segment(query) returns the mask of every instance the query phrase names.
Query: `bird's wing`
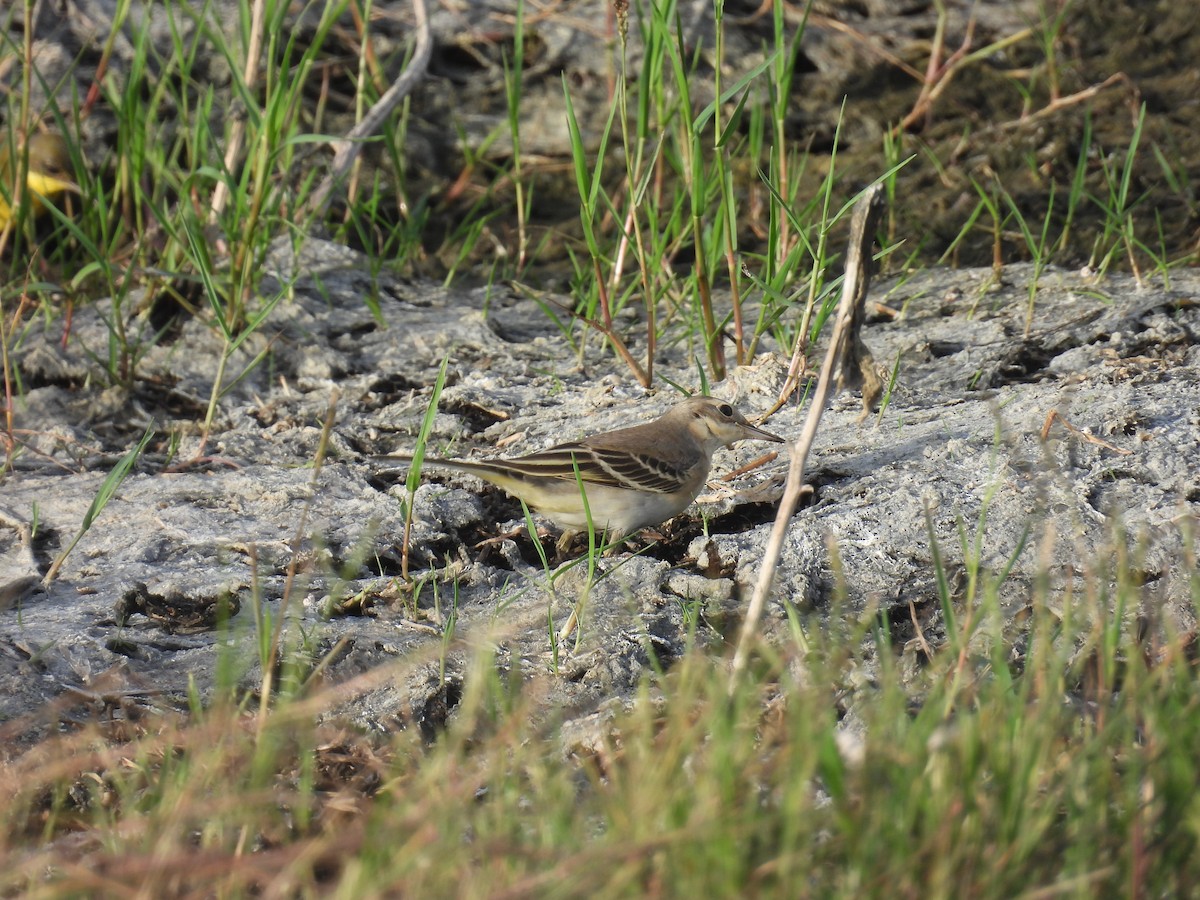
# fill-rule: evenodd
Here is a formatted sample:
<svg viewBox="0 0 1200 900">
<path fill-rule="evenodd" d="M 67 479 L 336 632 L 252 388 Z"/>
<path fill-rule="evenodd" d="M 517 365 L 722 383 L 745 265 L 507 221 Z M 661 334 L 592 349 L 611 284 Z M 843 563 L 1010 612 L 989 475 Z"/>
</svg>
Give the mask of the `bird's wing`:
<svg viewBox="0 0 1200 900">
<path fill-rule="evenodd" d="M 695 476 L 695 466 L 643 452 L 573 441 L 517 458 L 489 460 L 452 460 L 426 456 L 424 463 L 428 466 L 447 468 L 475 474 L 501 484 L 508 479 L 546 479 L 575 482 L 577 467 L 579 476 L 585 485 L 597 485 L 636 491 L 669 494 L 686 488 Z M 398 454 L 385 457 L 376 457 L 377 461 L 403 465 L 412 463 L 412 456 Z"/>
<path fill-rule="evenodd" d="M 502 465 L 511 472 L 530 477 L 540 477 L 574 481 L 577 466 L 580 478 L 586 484 L 602 485 L 622 489 L 660 493 L 672 493 L 684 487 L 691 474 L 691 469 L 648 454 L 600 446 L 591 446 L 581 443 L 568 443 L 515 459 L 503 461 Z"/>
</svg>

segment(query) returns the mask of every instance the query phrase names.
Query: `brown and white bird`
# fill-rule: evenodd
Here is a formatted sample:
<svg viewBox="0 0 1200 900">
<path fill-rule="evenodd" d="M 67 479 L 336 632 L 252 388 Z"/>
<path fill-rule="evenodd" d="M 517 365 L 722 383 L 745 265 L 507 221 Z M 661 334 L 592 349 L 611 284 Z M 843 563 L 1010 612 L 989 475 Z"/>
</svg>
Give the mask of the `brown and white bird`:
<svg viewBox="0 0 1200 900">
<path fill-rule="evenodd" d="M 595 530 L 623 537 L 676 516 L 694 500 L 706 482 L 715 450 L 742 440 L 784 441 L 779 437 L 751 424 L 726 401 L 708 397 L 693 397 L 683 401 L 652 422 L 606 432 L 513 459 L 461 460 L 424 457 L 423 465 L 469 473 L 498 486 L 524 502 L 571 534 L 588 529 L 589 517 Z M 411 463 L 411 455 L 394 455 L 378 459 Z"/>
</svg>

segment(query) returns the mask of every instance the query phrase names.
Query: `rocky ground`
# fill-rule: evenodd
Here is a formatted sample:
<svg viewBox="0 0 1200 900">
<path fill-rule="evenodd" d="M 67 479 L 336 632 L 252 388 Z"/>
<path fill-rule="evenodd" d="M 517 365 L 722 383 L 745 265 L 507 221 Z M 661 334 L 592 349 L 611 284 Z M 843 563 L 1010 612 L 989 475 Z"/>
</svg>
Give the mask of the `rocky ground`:
<svg viewBox="0 0 1200 900">
<path fill-rule="evenodd" d="M 13 446 L 0 479 L 0 724 L 7 739 L 26 742 L 67 720 L 182 706 L 191 684 L 206 695 L 231 680 L 252 691 L 263 679 L 254 639 L 256 611 L 287 619 L 292 649 L 316 679 L 351 685 L 337 713 L 370 729 L 439 725 L 475 676 L 478 647 L 491 647 L 502 671 L 557 675 L 539 682 L 539 709 L 563 709 L 577 724 L 630 694 L 652 666 L 667 667 L 691 644 L 720 655 L 736 633 L 779 498 L 786 458 L 771 459 L 730 481 L 714 481 L 695 509 L 628 550 L 603 560 L 589 590 L 583 564 L 548 577 L 513 500 L 479 482 L 429 473 L 416 495 L 411 567 L 419 592 L 398 587 L 406 491 L 368 457 L 411 447 L 442 359 L 450 376 L 432 434 L 439 453 L 517 453 L 656 416 L 678 396 L 665 386 L 648 395 L 592 336 L 581 359 L 538 305 L 505 289 L 454 290 L 386 275 L 354 251 L 312 239 L 297 256 L 278 248 L 259 293 L 289 292 L 224 369 L 228 389 L 207 442 L 199 432 L 224 346 L 211 324 L 157 307 L 140 316 L 102 300 L 78 309 L 65 351 L 61 321 L 36 327 L 12 352 L 20 377 Z M 1189 269 L 1147 279 L 1055 269 L 1040 274 L 1030 316 L 1030 266 L 937 270 L 877 282 L 866 340 L 882 366 L 899 374 L 883 412 L 861 424 L 857 397 L 839 397 L 825 417 L 808 473 L 814 491 L 794 518 L 764 630 L 772 641 L 791 642 L 793 617 L 813 633 L 836 634 L 840 623 L 881 614 L 909 671 L 946 633 L 936 556 L 957 610 L 971 609 L 974 564 L 993 577 L 1019 654 L 1020 624 L 1038 581 L 1047 576 L 1057 604 L 1085 586 L 1084 572 L 1128 549 L 1141 579 L 1146 630 L 1195 628 L 1191 584 L 1200 483 L 1197 275 Z M 1046 97 L 1046 59 L 1035 33 L 953 74 L 933 105 L 905 127 L 905 150 L 918 156 L 901 175 L 893 231 L 939 256 L 980 199 L 974 183 L 1006 188 L 1036 229 L 1046 213 L 1047 183 L 1069 184 L 1082 149 L 1092 176 L 1124 159 L 1143 99 L 1150 115 L 1130 183 L 1139 233 L 1163 235 L 1169 260 L 1194 251 L 1197 216 L 1187 171 L 1193 171 L 1196 19 L 1183 4 L 1079 4 L 1056 39 L 1060 99 Z M 813 152 L 806 177 L 820 178 L 840 121 L 839 163 L 849 190 L 879 175 L 882 132 L 916 108 L 937 19 L 934 4 L 878 2 L 818 5 L 805 35 L 788 123 L 789 137 Z M 462 169 L 463 142 L 476 146 L 505 119 L 502 60 L 512 41 L 511 3 L 433 4 L 434 62 L 416 94 L 403 153 L 414 179 L 449 185 Z M 585 122 L 605 119 L 613 69 L 610 4 L 574 3 L 530 19 L 522 135 L 527 153 L 570 175 L 561 107 L 564 72 Z M 112 3 L 38 4 L 36 93 L 47 85 L 84 97 L 94 78 L 95 36 L 109 33 Z M 949 3 L 948 52 L 973 28 L 972 51 L 1033 26 L 1044 3 Z M 772 405 L 788 362 L 768 343 L 763 355 L 713 388 L 749 414 Z M 771 22 L 756 2 L 726 5 L 732 79 L 760 63 Z M 81 529 L 108 473 L 149 428 L 153 437 L 129 475 L 48 584 L 42 580 Z M 378 4 L 373 33 L 384 59 L 411 39 L 409 4 Z M 681 333 L 658 354 L 661 379 L 696 389 L 696 347 Z M 81 127 L 94 166 L 110 165 L 116 119 L 101 102 Z M 564 201 L 542 188 L 535 216 L 543 228 L 578 218 L 571 184 Z M 682 4 L 691 45 L 706 46 L 712 3 Z M 554 649 L 551 637 L 586 593 L 578 644 Z M 765 448 L 751 444 L 718 455 L 714 477 L 759 459 Z M 789 404 L 767 426 L 794 439 L 807 410 Z M 989 258 L 995 234 L 981 226 L 963 246 L 962 259 Z M 124 320 L 133 368 L 111 363 L 115 320 Z M 109 77 L 117 80 L 134 55 L 124 30 L 114 42 Z M 164 57 L 174 40 L 163 7 L 149 7 Z M 1011 222 L 999 235 L 1005 256 L 1027 251 Z M 1099 223 L 1073 227 L 1085 258 Z M 349 96 L 335 73 L 330 109 Z M 434 190 L 439 216 L 462 212 Z M 0 65 L 0 78 L 12 90 L 22 73 Z M 220 67 L 196 75 L 228 86 Z M 495 244 L 514 244 L 497 219 Z"/>
<path fill-rule="evenodd" d="M 774 515 L 787 459 L 772 459 L 731 481 L 715 480 L 689 513 L 600 563 L 574 640 L 554 652 L 548 615 L 559 627 L 586 592 L 585 564 L 548 579 L 514 501 L 472 479 L 427 473 L 416 495 L 411 567 L 419 592 L 399 588 L 405 492 L 369 455 L 412 447 L 438 366 L 448 357 L 448 381 L 430 442 L 451 455 L 518 453 L 658 415 L 678 396 L 665 387 L 649 395 L 594 341 L 581 362 L 537 304 L 506 292 L 458 292 L 396 279 L 367 284 L 365 261 L 343 248 L 313 240 L 299 255 L 275 252 L 271 268 L 293 289 L 227 368 L 236 374 L 263 350 L 267 356 L 226 394 L 206 445 L 195 429 L 223 346 L 212 328 L 194 319 L 179 320 L 141 356 L 132 388 L 101 387 L 89 374 L 109 347 L 104 302 L 78 312 L 65 353 L 59 322 L 24 341 L 15 361 L 26 379 L 0 500 L 0 714 L 11 738 L 32 739 L 63 719 L 183 705 L 190 684 L 206 694 L 231 677 L 250 690 L 262 679 L 254 637 L 255 608 L 286 619 L 294 652 L 320 667 L 314 678 L 341 683 L 366 672 L 385 673 L 347 696 L 338 713 L 370 729 L 436 725 L 454 710 L 481 646 L 495 647 L 495 666 L 528 675 L 558 671 L 539 702 L 581 722 L 614 699 L 628 698 L 651 666 L 668 667 L 693 641 L 708 653 L 723 653 L 736 633 Z M 1200 477 L 1200 277 L 1180 271 L 1165 286 L 1056 270 L 1042 274 L 1027 335 L 1029 267 L 1009 267 L 997 282 L 991 270 L 936 271 L 876 283 L 870 301 L 882 305 L 863 335 L 879 363 L 899 374 L 882 413 L 860 424 L 858 398 L 839 396 L 823 421 L 808 472 L 814 493 L 794 517 L 764 629 L 772 641 L 790 641 L 789 612 L 814 634 L 877 612 L 888 619 L 896 653 L 913 665 L 945 634 L 934 546 L 960 613 L 966 608 L 975 530 L 984 524 L 977 562 L 994 577 L 1016 644 L 1035 581 L 1047 573 L 1055 603 L 1065 603 L 1097 561 L 1112 557 L 1118 521 L 1144 583 L 1142 615 L 1151 629 L 1196 627 L 1190 584 Z M 771 349 L 714 388 L 749 414 L 769 407 L 781 386 L 787 360 Z M 40 579 L 77 533 L 108 472 L 149 426 L 155 435 L 132 471 L 48 585 Z M 692 350 L 682 338 L 664 354 L 662 376 L 694 389 Z M 762 456 L 765 445 L 750 444 L 717 455 L 714 478 Z M 806 410 L 793 402 L 769 420 L 767 428 L 794 439 Z M 334 415 L 323 463 L 315 467 L 329 411 Z M 361 302 L 374 288 L 382 322 Z"/>
</svg>

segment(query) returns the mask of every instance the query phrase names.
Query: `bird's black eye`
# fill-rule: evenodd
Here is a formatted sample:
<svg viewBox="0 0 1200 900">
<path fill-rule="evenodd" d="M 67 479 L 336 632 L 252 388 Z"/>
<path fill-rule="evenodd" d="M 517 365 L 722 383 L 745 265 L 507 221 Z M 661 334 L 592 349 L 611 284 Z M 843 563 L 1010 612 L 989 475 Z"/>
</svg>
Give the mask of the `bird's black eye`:
<svg viewBox="0 0 1200 900">
<path fill-rule="evenodd" d="M 732 407 L 728 404 L 721 404 L 718 408 L 718 412 L 725 417 L 732 417 L 734 412 Z"/>
</svg>

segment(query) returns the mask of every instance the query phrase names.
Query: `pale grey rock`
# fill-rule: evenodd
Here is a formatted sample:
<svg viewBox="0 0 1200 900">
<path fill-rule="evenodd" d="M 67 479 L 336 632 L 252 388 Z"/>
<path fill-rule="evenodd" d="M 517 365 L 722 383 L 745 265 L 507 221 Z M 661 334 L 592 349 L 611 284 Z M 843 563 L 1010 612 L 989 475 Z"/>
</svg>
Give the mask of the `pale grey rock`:
<svg viewBox="0 0 1200 900">
<path fill-rule="evenodd" d="M 272 340 L 267 357 L 225 395 L 201 459 L 197 435 L 158 436 L 48 587 L 33 582 L 74 535 L 106 474 L 149 422 L 172 423 L 181 385 L 206 402 L 213 363 L 196 349 L 216 345 L 198 322 L 177 330 L 143 357 L 135 390 L 60 386 L 43 362 L 62 335 L 54 329 L 28 339 L 13 357 L 31 390 L 21 402 L 33 431 L 3 482 L 5 509 L 28 522 L 36 505 L 39 526 L 14 583 L 20 599 L 0 614 L 0 715 L 16 718 L 69 691 L 113 691 L 144 705 L 183 705 L 189 681 L 210 697 L 223 668 L 247 691 L 259 684 L 253 602 L 287 618 L 296 653 L 327 661 L 320 676 L 330 684 L 356 684 L 332 712 L 375 731 L 411 726 L 436 731 L 477 677 L 538 678 L 541 710 L 585 717 L 611 698 L 624 698 L 692 647 L 728 653 L 763 555 L 787 464 L 786 454 L 704 495 L 698 509 L 665 526 L 660 544 L 643 539 L 600 561 L 590 590 L 584 560 L 568 568 L 540 561 L 516 501 L 470 477 L 426 471 L 416 494 L 409 566 L 420 592 L 397 591 L 407 491 L 372 455 L 412 449 L 441 359 L 449 357 L 447 388 L 434 423 L 430 451 L 458 455 L 516 454 L 654 417 L 676 398 L 668 387 L 646 393 L 614 359 L 594 348 L 580 372 L 574 352 L 543 335 L 535 304 L 506 299 L 499 331 L 484 296 L 378 277 L 382 323 L 363 310 L 350 256 L 316 241 L 301 252 L 322 278 L 298 278 L 263 327 Z M 869 324 L 865 337 L 883 368 L 900 358 L 900 377 L 884 412 L 860 423 L 857 397 L 839 397 L 827 412 L 807 472 L 812 491 L 791 523 L 764 626 L 768 639 L 792 647 L 794 623 L 837 640 L 865 616 L 886 616 L 897 648 L 913 647 L 945 637 L 934 557 L 941 559 L 956 603 L 973 564 L 993 580 L 1004 615 L 1016 617 L 1029 602 L 1044 558 L 1056 559 L 1050 601 L 1081 588 L 1082 569 L 1105 552 L 1115 518 L 1122 520 L 1147 586 L 1139 613 L 1158 628 L 1195 627 L 1181 523 L 1197 515 L 1200 375 L 1190 351 L 1200 328 L 1190 296 L 1200 280 L 1181 270 L 1168 293 L 1116 275 L 1097 285 L 1065 271 L 1045 273 L 1027 338 L 1027 269 L 1009 267 L 1004 286 L 980 295 L 985 273 L 942 271 L 877 286 L 902 317 Z M 751 412 L 766 407 L 787 365 L 769 344 L 760 358 L 715 388 Z M 659 371 L 687 385 L 695 374 L 683 342 L 664 348 Z M 720 454 L 714 476 L 759 458 L 766 446 L 752 443 Z M 766 426 L 788 437 L 798 435 L 807 410 L 789 403 Z M 551 636 L 582 600 L 579 634 L 555 649 Z M 313 472 L 330 406 L 335 414 L 323 467 Z M 320 379 L 304 376 L 305 357 L 324 361 Z M 1051 411 L 1080 431 L 1052 422 L 1046 443 L 1039 435 Z"/>
</svg>

